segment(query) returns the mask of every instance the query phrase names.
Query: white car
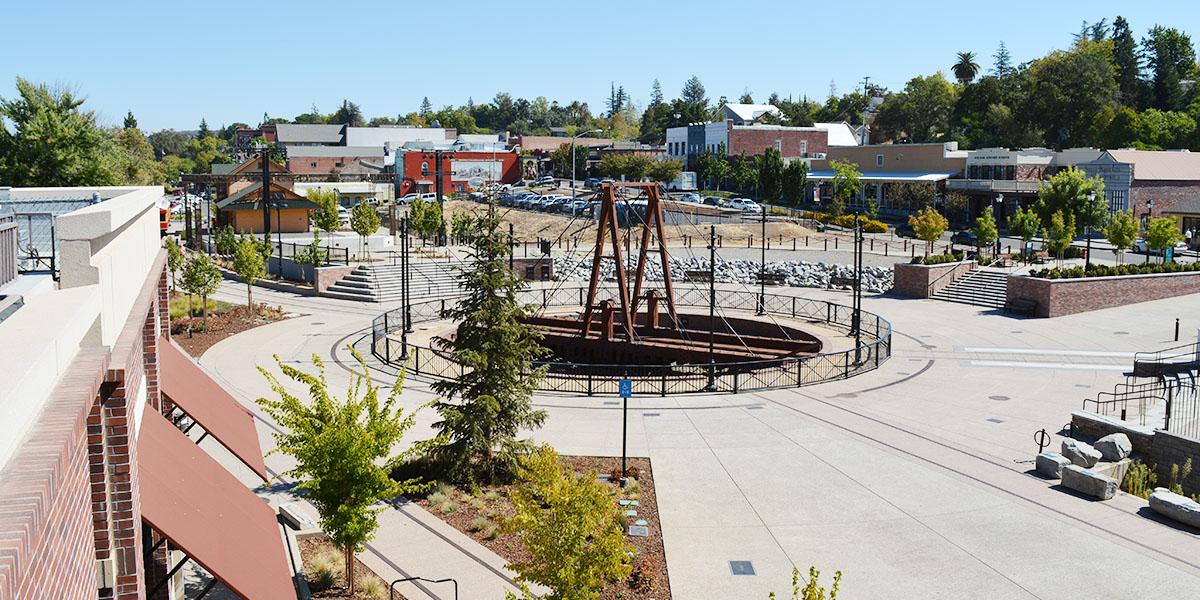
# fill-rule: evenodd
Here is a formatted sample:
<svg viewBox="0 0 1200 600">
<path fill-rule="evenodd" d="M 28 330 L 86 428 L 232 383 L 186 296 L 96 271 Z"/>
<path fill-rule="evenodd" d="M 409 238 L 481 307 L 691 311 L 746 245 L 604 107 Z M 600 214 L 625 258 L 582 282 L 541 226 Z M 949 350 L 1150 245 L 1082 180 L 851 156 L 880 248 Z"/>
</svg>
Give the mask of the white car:
<svg viewBox="0 0 1200 600">
<path fill-rule="evenodd" d="M 420 199 L 427 202 L 430 201 L 436 201 L 437 197 L 437 193 L 424 193 L 420 195 Z M 443 202 L 449 199 L 444 195 L 442 195 L 441 198 Z"/>
<path fill-rule="evenodd" d="M 702 202 L 699 195 L 695 193 L 685 193 L 679 197 L 679 200 L 683 202 L 696 203 Z"/>
<path fill-rule="evenodd" d="M 733 198 L 727 202 L 726 207 L 740 210 L 747 213 L 759 214 L 762 210 L 761 206 L 751 200 L 744 198 Z"/>
<path fill-rule="evenodd" d="M 554 185 L 556 182 L 555 178 L 551 176 L 544 176 L 537 179 L 534 183 L 534 185 Z"/>
<path fill-rule="evenodd" d="M 415 193 L 411 193 L 401 197 L 398 201 L 398 204 L 404 205 L 408 205 L 412 203 L 416 199 L 420 198 L 420 194 Z"/>
</svg>

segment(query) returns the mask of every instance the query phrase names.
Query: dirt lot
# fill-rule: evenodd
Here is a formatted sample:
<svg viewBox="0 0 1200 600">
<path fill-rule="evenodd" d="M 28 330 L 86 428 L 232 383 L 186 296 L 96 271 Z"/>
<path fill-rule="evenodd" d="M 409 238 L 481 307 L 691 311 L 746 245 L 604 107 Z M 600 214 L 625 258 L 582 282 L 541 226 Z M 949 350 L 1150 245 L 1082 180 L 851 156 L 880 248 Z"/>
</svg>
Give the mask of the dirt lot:
<svg viewBox="0 0 1200 600">
<path fill-rule="evenodd" d="M 650 460 L 643 458 L 631 458 L 628 462 L 632 483 L 622 490 L 613 485 L 613 490 L 622 499 L 638 501 L 638 506 L 624 506 L 621 510 L 635 510 L 637 515 L 626 517 L 626 527 L 644 519 L 650 537 L 626 536 L 626 541 L 635 547 L 637 559 L 629 580 L 612 583 L 601 592 L 601 600 L 667 600 L 671 597 Z M 515 513 L 507 494 L 512 486 L 485 486 L 474 494 L 464 489 L 443 485 L 437 492 L 417 501 L 424 508 L 495 552 L 510 563 L 527 559 L 529 555 L 514 534 L 505 533 L 499 523 Z M 620 478 L 620 458 L 563 456 L 562 460 L 571 466 L 578 473 L 593 471 L 611 478 Z"/>
</svg>

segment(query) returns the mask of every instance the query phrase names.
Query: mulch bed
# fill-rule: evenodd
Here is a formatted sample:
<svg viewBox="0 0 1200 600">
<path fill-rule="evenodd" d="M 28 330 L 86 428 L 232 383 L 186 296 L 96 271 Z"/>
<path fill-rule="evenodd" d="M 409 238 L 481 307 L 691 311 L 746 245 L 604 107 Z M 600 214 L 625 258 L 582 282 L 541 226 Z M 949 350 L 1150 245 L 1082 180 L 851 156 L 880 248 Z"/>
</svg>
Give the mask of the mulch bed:
<svg viewBox="0 0 1200 600">
<path fill-rule="evenodd" d="M 284 311 L 279 307 L 270 307 L 264 304 L 256 304 L 253 318 L 249 318 L 247 307 L 242 305 L 217 313 L 210 312 L 206 320 L 201 317 L 184 318 L 170 322 L 172 339 L 193 357 L 198 358 L 210 347 L 230 336 L 267 324 L 286 319 Z"/>
<path fill-rule="evenodd" d="M 625 518 L 626 529 L 640 519 L 646 521 L 649 537 L 626 536 L 626 540 L 636 549 L 637 558 L 630 580 L 611 583 L 601 593 L 601 600 L 667 600 L 671 597 L 651 466 L 647 458 L 629 458 L 628 463 L 629 476 L 637 481 L 639 506 L 620 507 L 622 511 L 633 508 L 638 515 Z M 474 495 L 467 489 L 455 487 L 446 500 L 441 501 L 435 494 L 415 500 L 417 504 L 482 544 L 510 563 L 528 560 L 530 556 L 514 535 L 503 532 L 498 524 L 515 513 L 507 495 L 512 485 L 482 486 Z M 620 477 L 620 458 L 599 457 L 561 456 L 562 460 L 579 473 L 590 471 L 609 476 L 611 482 Z M 490 525 L 481 529 L 479 519 L 486 519 Z M 445 509 L 446 501 L 455 505 L 453 510 Z M 628 499 L 628 486 L 619 497 Z M 634 580 L 644 573 L 639 586 Z"/>
<path fill-rule="evenodd" d="M 306 578 L 313 593 L 312 598 L 334 598 L 346 600 L 381 600 L 389 598 L 387 591 L 387 583 L 382 580 L 368 567 L 355 558 L 355 567 L 356 593 L 350 596 L 345 585 L 344 571 L 339 570 L 332 587 L 322 588 L 314 566 L 314 558 L 321 554 L 329 556 L 337 555 L 337 565 L 343 565 L 342 551 L 334 546 L 330 540 L 322 535 L 303 538 L 298 541 Z M 376 579 L 382 587 L 382 595 L 370 595 L 363 590 L 365 582 Z M 393 598 L 403 600 L 405 597 L 397 591 Z"/>
</svg>

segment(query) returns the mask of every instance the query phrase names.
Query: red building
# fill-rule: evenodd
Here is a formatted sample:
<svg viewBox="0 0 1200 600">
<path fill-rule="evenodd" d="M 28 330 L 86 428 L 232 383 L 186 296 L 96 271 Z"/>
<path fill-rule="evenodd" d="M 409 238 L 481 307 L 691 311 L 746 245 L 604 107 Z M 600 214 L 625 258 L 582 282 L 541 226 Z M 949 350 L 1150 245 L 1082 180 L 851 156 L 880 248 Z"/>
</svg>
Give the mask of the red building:
<svg viewBox="0 0 1200 600">
<path fill-rule="evenodd" d="M 514 151 L 497 152 L 485 151 L 447 151 L 440 152 L 443 178 L 443 195 L 473 191 L 469 183 L 473 179 L 480 179 L 486 182 L 515 183 L 521 179 L 519 155 Z M 434 192 L 437 169 L 437 154 L 433 151 L 409 151 L 403 153 L 401 194 Z"/>
</svg>

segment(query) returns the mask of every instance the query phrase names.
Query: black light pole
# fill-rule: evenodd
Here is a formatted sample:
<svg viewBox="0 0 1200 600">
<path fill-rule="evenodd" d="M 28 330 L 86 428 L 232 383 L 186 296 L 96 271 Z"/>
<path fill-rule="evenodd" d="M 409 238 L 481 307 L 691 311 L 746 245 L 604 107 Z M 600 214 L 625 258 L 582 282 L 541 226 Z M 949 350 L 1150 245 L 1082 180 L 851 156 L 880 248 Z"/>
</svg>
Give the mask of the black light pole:
<svg viewBox="0 0 1200 600">
<path fill-rule="evenodd" d="M 446 232 L 443 175 L 443 154 L 441 150 L 434 150 L 435 162 L 435 192 L 439 206 L 442 221 L 437 236 L 437 246 L 448 245 L 448 236 Z"/>
<path fill-rule="evenodd" d="M 515 252 L 514 237 L 514 224 L 510 221 L 508 225 L 509 230 L 508 234 L 509 254 L 508 264 L 510 271 L 512 271 L 514 267 L 514 256 Z"/>
<path fill-rule="evenodd" d="M 265 145 L 260 147 L 261 151 L 261 196 L 263 215 L 263 241 L 265 247 L 269 247 L 269 237 L 271 229 L 270 218 L 270 187 L 271 181 L 269 152 Z"/>
<path fill-rule="evenodd" d="M 408 353 L 407 336 L 409 332 L 409 327 L 408 278 L 408 217 L 406 216 L 400 221 L 401 249 L 401 290 L 402 302 L 404 309 L 402 316 L 401 339 L 402 344 L 401 361 L 406 361 L 408 357 Z"/>
<path fill-rule="evenodd" d="M 765 314 L 765 283 L 766 279 L 765 264 L 767 242 L 766 229 L 767 222 L 765 205 L 760 204 L 761 219 L 761 247 L 760 270 L 760 293 L 758 303 L 757 315 L 761 315 Z"/>
<path fill-rule="evenodd" d="M 709 378 L 708 389 L 713 389 L 715 385 L 715 252 L 716 246 L 715 225 L 710 225 L 710 241 L 709 245 L 710 255 L 710 262 L 709 277 L 710 281 L 709 298 L 709 307 L 710 311 L 709 318 Z"/>
<path fill-rule="evenodd" d="M 185 228 L 184 232 L 185 240 L 185 244 L 189 247 L 195 247 L 195 241 L 192 232 L 192 210 L 188 192 L 189 183 L 185 179 L 182 183 L 184 192 L 182 200 L 184 205 L 185 219 Z"/>
<path fill-rule="evenodd" d="M 276 222 L 278 226 L 276 231 L 277 237 L 277 242 L 279 250 L 278 266 L 280 279 L 283 277 L 283 263 L 282 232 L 281 209 L 287 207 L 287 203 L 282 200 L 282 198 L 273 202 L 276 212 Z M 315 271 L 314 273 L 314 281 L 315 279 Z"/>
<path fill-rule="evenodd" d="M 851 327 L 855 337 L 855 349 L 856 363 L 860 362 L 861 358 L 860 352 L 861 340 L 861 296 L 862 262 L 863 258 L 862 253 L 863 238 L 861 222 L 857 209 L 854 214 L 855 218 L 854 235 L 854 277 Z"/>
<path fill-rule="evenodd" d="M 404 330 L 405 334 L 412 333 L 411 304 L 411 280 L 410 265 L 411 261 L 410 254 L 411 247 L 410 232 L 410 219 L 406 216 L 402 222 L 403 244 L 402 257 L 403 271 L 403 281 L 402 291 L 404 310 Z"/>
<path fill-rule="evenodd" d="M 1085 227 L 1085 234 L 1086 238 L 1085 243 L 1086 247 L 1085 254 L 1085 272 L 1090 270 L 1090 257 L 1091 235 L 1091 225 L 1093 206 L 1097 195 L 1095 190 L 1090 190 L 1087 195 L 1088 204 L 1085 213 L 1086 220 Z"/>
</svg>

